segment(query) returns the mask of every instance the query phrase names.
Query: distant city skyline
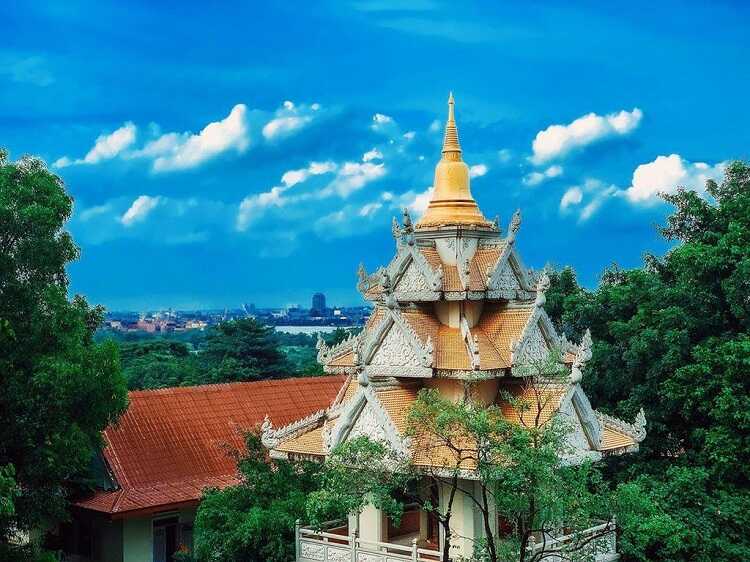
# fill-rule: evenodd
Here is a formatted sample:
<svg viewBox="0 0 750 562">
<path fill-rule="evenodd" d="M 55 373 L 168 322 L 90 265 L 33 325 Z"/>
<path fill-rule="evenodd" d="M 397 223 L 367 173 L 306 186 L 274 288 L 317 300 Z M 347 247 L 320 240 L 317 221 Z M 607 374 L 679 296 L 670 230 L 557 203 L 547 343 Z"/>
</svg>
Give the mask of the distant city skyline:
<svg viewBox="0 0 750 562">
<path fill-rule="evenodd" d="M 392 257 L 391 217 L 407 206 L 417 218 L 427 202 L 440 149 L 447 94 L 453 90 L 464 159 L 471 167 L 473 194 L 487 218 L 498 216 L 504 229 L 516 207 L 524 213 L 517 244 L 527 266 L 538 270 L 549 262 L 574 266 L 583 284 L 592 288 L 607 265 L 640 266 L 644 252 L 662 253 L 670 246 L 655 231 L 671 210 L 656 195 L 682 185 L 702 193 L 706 178 L 720 178 L 727 160 L 750 159 L 750 114 L 744 109 L 750 85 L 748 3 L 634 2 L 613 9 L 602 3 L 453 3 L 431 0 L 408 5 L 390 0 L 318 3 L 314 12 L 283 3 L 230 3 L 206 9 L 205 4 L 111 3 L 76 1 L 17 3 L 0 25 L 4 41 L 0 51 L 0 142 L 15 159 L 26 153 L 40 156 L 63 178 L 76 203 L 69 227 L 83 254 L 70 268 L 71 290 L 111 309 L 224 307 L 247 301 L 278 307 L 290 302 L 308 303 L 311 294 L 322 290 L 333 304 L 360 304 L 355 275 L 360 260 L 372 272 Z"/>
</svg>

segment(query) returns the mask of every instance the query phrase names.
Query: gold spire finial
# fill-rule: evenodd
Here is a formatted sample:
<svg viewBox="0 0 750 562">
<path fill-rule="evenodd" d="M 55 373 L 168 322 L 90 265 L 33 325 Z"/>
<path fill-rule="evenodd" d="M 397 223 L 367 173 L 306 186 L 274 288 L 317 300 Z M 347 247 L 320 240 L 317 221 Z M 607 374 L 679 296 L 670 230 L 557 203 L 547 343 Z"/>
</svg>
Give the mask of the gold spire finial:
<svg viewBox="0 0 750 562">
<path fill-rule="evenodd" d="M 457 128 L 455 120 L 455 110 L 454 112 L 455 101 L 452 92 L 450 92 L 448 102 L 448 116 L 446 124 L 442 152 L 445 158 L 451 160 L 461 160 L 461 149 L 459 141 Z"/>
<path fill-rule="evenodd" d="M 455 118 L 455 101 L 451 91 L 448 101 L 448 114 L 442 151 L 442 157 L 435 170 L 434 190 L 426 212 L 416 225 L 416 230 L 420 230 L 446 226 L 472 226 L 483 229 L 493 229 L 493 224 L 484 217 L 472 196 L 470 190 L 470 176 L 468 166 L 462 161 L 461 150 Z"/>
</svg>

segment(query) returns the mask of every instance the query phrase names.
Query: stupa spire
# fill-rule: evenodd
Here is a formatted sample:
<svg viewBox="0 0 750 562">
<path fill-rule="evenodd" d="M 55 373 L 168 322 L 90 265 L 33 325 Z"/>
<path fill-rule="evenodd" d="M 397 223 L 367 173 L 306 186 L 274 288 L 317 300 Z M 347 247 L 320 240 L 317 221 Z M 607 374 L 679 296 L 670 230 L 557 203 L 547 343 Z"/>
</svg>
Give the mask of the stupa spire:
<svg viewBox="0 0 750 562">
<path fill-rule="evenodd" d="M 435 170 L 434 191 L 426 212 L 416 225 L 417 230 L 446 226 L 474 226 L 485 229 L 493 229 L 493 224 L 484 217 L 471 194 L 469 168 L 462 158 L 462 151 L 459 140 L 455 116 L 455 100 L 451 91 L 448 101 L 448 112 L 442 150 L 442 157 Z"/>
<path fill-rule="evenodd" d="M 461 160 L 461 150 L 455 118 L 455 101 L 452 92 L 450 92 L 448 102 L 448 117 L 446 122 L 442 152 L 444 156 L 447 153 L 456 153 L 456 160 Z"/>
</svg>

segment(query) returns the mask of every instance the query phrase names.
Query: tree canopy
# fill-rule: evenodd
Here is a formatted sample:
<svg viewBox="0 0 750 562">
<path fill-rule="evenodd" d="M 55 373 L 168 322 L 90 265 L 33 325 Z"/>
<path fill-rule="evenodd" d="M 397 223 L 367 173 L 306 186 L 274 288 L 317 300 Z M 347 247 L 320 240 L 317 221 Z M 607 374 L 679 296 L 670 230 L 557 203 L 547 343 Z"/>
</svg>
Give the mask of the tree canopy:
<svg viewBox="0 0 750 562">
<path fill-rule="evenodd" d="M 663 197 L 675 208 L 660 233 L 677 245 L 663 257 L 647 255 L 643 269 L 623 270 L 615 266 L 606 270 L 596 291 L 588 291 L 559 282 L 556 290 L 563 296 L 548 309 L 558 326 L 567 327 L 574 338 L 589 326 L 594 339 L 593 355 L 582 382 L 596 407 L 630 420 L 642 405 L 648 420 L 648 436 L 635 460 L 613 461 L 610 473 L 615 480 L 628 480 L 650 500 L 651 519 L 639 521 L 640 536 L 631 543 L 639 546 L 625 555 L 636 559 L 685 560 L 727 560 L 750 559 L 750 542 L 744 532 L 745 517 L 725 518 L 726 513 L 744 514 L 750 498 L 750 272 L 750 166 L 737 161 L 728 166 L 722 183 L 708 182 L 705 196 L 685 189 Z M 649 543 L 648 529 L 656 530 Z M 676 544 L 677 535 L 686 538 Z"/>
<path fill-rule="evenodd" d="M 96 344 L 92 336 L 102 317 L 102 308 L 90 306 L 80 295 L 68 299 L 67 264 L 78 257 L 78 249 L 64 227 L 72 212 L 72 201 L 59 178 L 48 171 L 42 162 L 32 157 L 10 162 L 5 152 L 0 150 L 0 389 L 0 467 L 3 513 L 0 517 L 0 548 L 9 548 L 9 537 L 16 530 L 22 532 L 51 525 L 64 517 L 71 486 L 82 482 L 93 455 L 100 444 L 100 431 L 116 419 L 126 406 L 126 387 L 120 371 L 116 346 L 111 343 Z"/>
<path fill-rule="evenodd" d="M 306 496 L 316 488 L 315 476 L 319 470 L 319 465 L 307 462 L 294 462 L 270 459 L 257 433 L 249 433 L 246 438 L 246 450 L 239 458 L 238 466 L 242 481 L 239 485 L 220 490 L 212 489 L 205 492 L 197 514 L 194 541 L 195 559 L 216 562 L 287 562 L 294 559 L 294 535 L 295 521 L 304 516 Z"/>
</svg>

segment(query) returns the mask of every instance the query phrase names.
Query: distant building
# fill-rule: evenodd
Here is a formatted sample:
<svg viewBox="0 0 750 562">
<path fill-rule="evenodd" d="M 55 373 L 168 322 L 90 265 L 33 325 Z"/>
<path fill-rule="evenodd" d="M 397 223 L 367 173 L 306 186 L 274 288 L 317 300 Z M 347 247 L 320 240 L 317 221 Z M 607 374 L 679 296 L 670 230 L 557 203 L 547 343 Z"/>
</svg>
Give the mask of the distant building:
<svg viewBox="0 0 750 562">
<path fill-rule="evenodd" d="M 326 298 L 323 293 L 317 292 L 312 297 L 312 303 L 310 315 L 313 316 L 324 316 L 326 309 Z"/>
</svg>

